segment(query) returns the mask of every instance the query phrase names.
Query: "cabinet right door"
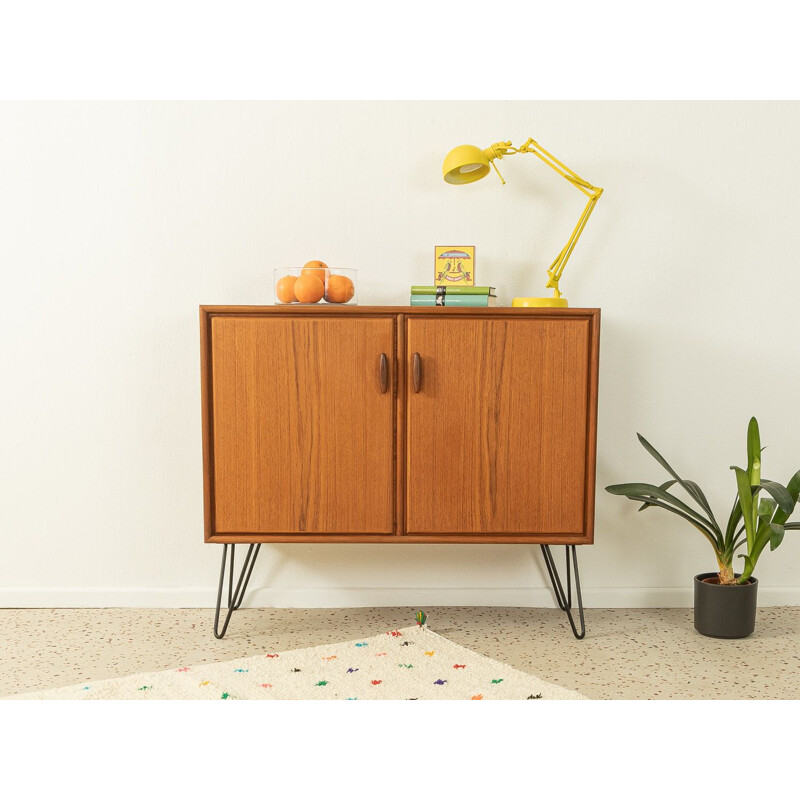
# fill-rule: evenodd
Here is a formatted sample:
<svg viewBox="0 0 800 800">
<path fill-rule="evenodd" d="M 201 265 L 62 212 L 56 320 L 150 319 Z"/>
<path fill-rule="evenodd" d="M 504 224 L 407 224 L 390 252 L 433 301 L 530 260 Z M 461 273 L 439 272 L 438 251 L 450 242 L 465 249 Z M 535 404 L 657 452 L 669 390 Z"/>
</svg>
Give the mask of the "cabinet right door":
<svg viewBox="0 0 800 800">
<path fill-rule="evenodd" d="M 587 478 L 594 475 L 593 454 L 594 423 L 589 399 L 592 321 L 589 317 L 433 318 L 411 317 L 407 320 L 406 529 L 409 534 L 546 534 L 587 535 Z M 416 367 L 418 379 L 416 386 L 413 377 Z"/>
</svg>

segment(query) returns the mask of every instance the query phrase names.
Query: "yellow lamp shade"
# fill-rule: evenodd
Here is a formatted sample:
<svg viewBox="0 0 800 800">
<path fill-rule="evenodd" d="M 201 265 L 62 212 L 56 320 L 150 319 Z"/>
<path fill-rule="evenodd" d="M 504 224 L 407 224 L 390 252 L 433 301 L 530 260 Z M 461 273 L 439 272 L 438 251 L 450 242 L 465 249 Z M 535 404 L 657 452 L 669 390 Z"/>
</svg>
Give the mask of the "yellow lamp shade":
<svg viewBox="0 0 800 800">
<path fill-rule="evenodd" d="M 444 160 L 443 167 L 444 180 L 451 184 L 465 184 L 479 180 L 490 172 L 490 160 L 484 151 L 474 145 L 461 145 L 450 151 Z"/>
</svg>

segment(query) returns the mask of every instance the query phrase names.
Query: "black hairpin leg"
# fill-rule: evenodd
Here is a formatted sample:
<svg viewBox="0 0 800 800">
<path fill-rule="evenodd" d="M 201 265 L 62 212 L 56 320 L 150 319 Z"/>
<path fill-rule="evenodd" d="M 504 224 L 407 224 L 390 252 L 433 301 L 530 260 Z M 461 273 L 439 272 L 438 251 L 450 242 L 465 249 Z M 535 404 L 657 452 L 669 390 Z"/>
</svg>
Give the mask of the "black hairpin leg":
<svg viewBox="0 0 800 800">
<path fill-rule="evenodd" d="M 219 630 L 219 620 L 221 609 L 221 603 L 225 574 L 228 545 L 226 542 L 223 546 L 222 561 L 217 598 L 214 626 L 214 636 L 219 639 L 223 638 L 226 632 L 233 612 L 240 607 L 255 563 L 260 549 L 261 544 L 250 544 L 235 590 L 233 590 L 235 552 L 235 544 L 230 544 L 231 554 L 229 569 L 227 613 L 221 632 Z"/>
<path fill-rule="evenodd" d="M 585 623 L 577 560 L 576 545 L 566 545 L 566 563 L 567 591 L 565 595 L 561 581 L 548 545 L 540 545 L 559 607 L 566 613 L 574 635 L 578 639 L 582 639 L 585 635 Z M 578 606 L 581 629 L 579 634 L 572 615 L 571 575 L 569 553 L 571 548 L 575 575 L 576 598 Z"/>
</svg>

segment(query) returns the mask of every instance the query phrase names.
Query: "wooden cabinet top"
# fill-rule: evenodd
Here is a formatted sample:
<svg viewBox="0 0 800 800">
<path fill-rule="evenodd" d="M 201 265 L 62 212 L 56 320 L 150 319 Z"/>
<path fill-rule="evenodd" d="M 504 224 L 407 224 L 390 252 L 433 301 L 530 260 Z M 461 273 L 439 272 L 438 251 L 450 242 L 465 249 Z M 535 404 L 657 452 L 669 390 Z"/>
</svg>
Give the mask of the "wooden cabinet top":
<svg viewBox="0 0 800 800">
<path fill-rule="evenodd" d="M 568 318 L 573 317 L 585 318 L 600 315 L 600 308 L 517 308 L 496 306 L 492 307 L 465 307 L 393 306 L 338 305 L 328 304 L 281 304 L 279 305 L 201 305 L 200 310 L 207 314 L 315 314 L 351 315 L 400 314 L 456 316 L 531 316 Z"/>
</svg>

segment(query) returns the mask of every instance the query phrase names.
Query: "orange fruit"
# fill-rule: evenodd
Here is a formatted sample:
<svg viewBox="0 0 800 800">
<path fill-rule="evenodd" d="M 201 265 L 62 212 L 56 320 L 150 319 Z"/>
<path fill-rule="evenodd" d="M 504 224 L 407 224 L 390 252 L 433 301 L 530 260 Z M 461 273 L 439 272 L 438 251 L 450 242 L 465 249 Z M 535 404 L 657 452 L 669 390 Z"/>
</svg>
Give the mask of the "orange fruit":
<svg viewBox="0 0 800 800">
<path fill-rule="evenodd" d="M 312 274 L 304 274 L 294 283 L 294 292 L 297 300 L 303 303 L 316 303 L 323 297 L 324 291 L 324 284 L 319 278 Z"/>
<path fill-rule="evenodd" d="M 294 289 L 298 277 L 287 275 L 278 280 L 275 289 L 276 298 L 282 303 L 291 303 L 297 300 Z"/>
<path fill-rule="evenodd" d="M 328 279 L 325 296 L 326 301 L 332 303 L 346 303 L 354 296 L 354 284 L 347 276 L 331 274 Z"/>
<path fill-rule="evenodd" d="M 301 276 L 312 275 L 321 280 L 324 284 L 328 274 L 328 267 L 324 262 L 317 260 L 313 260 L 306 263 L 302 269 Z"/>
</svg>

